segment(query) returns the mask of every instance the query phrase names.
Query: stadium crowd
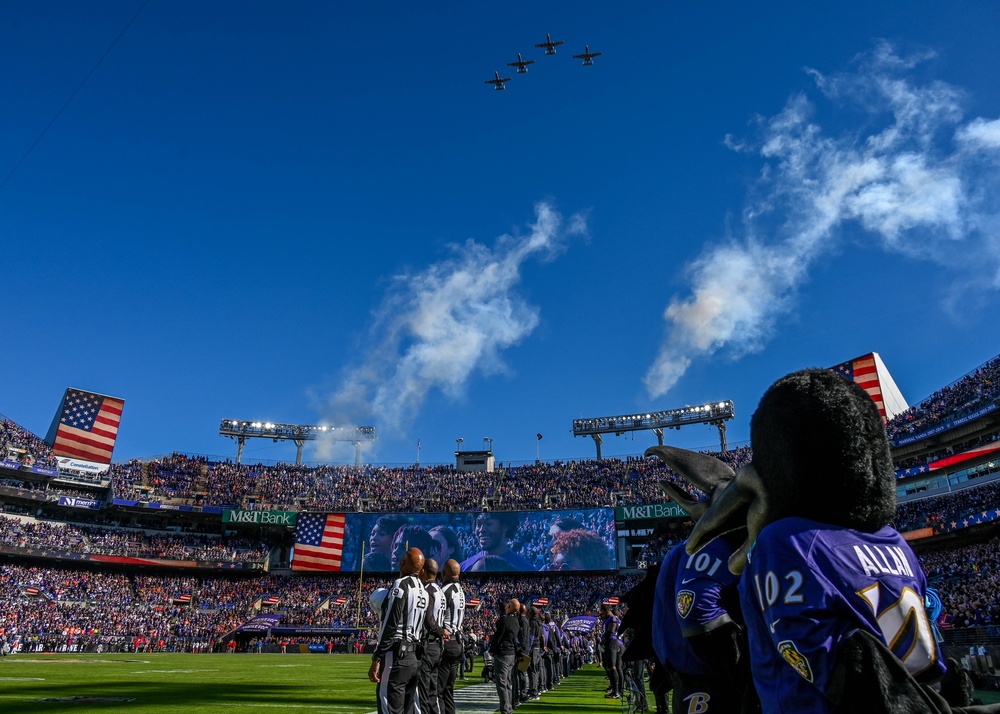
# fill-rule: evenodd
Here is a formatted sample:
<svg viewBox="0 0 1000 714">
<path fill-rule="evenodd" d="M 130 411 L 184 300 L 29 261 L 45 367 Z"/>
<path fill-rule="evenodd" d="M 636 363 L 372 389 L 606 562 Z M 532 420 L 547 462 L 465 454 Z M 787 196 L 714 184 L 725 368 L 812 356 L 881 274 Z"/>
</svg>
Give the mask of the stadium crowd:
<svg viewBox="0 0 1000 714">
<path fill-rule="evenodd" d="M 951 384 L 938 390 L 918 404 L 898 414 L 887 423 L 887 433 L 891 441 L 905 436 L 924 432 L 936 426 L 973 412 L 988 404 L 1000 394 L 1000 357 L 998 355 Z"/>
</svg>

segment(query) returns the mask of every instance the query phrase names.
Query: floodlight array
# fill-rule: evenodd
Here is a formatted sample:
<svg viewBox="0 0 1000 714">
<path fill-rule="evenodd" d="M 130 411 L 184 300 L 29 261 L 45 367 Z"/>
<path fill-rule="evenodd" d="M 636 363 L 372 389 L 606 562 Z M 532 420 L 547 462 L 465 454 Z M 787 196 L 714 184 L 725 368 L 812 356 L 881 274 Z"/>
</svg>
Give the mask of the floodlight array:
<svg viewBox="0 0 1000 714">
<path fill-rule="evenodd" d="M 730 400 L 713 402 L 697 406 L 688 406 L 678 409 L 614 416 L 590 418 L 573 420 L 573 435 L 579 436 L 609 433 L 620 434 L 631 431 L 674 428 L 678 429 L 684 425 L 703 423 L 718 424 L 735 416 L 734 403 Z"/>
<path fill-rule="evenodd" d="M 226 419 L 222 419 L 220 427 L 219 435 L 234 437 L 259 437 L 277 439 L 300 440 L 315 440 L 328 435 L 336 440 L 345 440 L 355 442 L 374 442 L 376 431 L 374 426 L 343 427 L 311 425 L 279 424 L 267 422 L 254 422 Z"/>
</svg>

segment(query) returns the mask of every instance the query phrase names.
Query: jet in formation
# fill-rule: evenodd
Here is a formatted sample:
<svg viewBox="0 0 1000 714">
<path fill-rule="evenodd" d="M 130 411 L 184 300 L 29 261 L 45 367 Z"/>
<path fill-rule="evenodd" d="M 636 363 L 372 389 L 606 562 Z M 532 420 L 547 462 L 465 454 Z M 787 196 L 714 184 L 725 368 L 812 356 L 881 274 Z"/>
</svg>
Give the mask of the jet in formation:
<svg viewBox="0 0 1000 714">
<path fill-rule="evenodd" d="M 583 66 L 589 66 L 593 65 L 593 58 L 601 55 L 601 52 L 590 52 L 589 45 L 585 45 L 585 52 L 580 55 L 574 55 L 573 58 L 576 59 L 583 59 Z"/>
<path fill-rule="evenodd" d="M 500 77 L 499 72 L 495 71 L 495 79 L 487 80 L 486 79 L 485 83 L 494 85 L 494 89 L 498 91 L 505 89 L 505 83 L 511 80 L 511 77 L 503 78 Z"/>
<path fill-rule="evenodd" d="M 513 62 L 507 63 L 507 66 L 517 67 L 517 73 L 527 73 L 527 65 L 533 64 L 536 61 L 532 60 L 523 60 L 521 55 L 519 52 L 517 55 L 517 61 Z"/>
<path fill-rule="evenodd" d="M 551 35 L 547 33 L 546 38 L 546 42 L 534 45 L 539 48 L 545 48 L 545 55 L 555 55 L 556 53 L 555 47 L 556 47 L 565 43 L 562 41 L 551 41 Z"/>
</svg>

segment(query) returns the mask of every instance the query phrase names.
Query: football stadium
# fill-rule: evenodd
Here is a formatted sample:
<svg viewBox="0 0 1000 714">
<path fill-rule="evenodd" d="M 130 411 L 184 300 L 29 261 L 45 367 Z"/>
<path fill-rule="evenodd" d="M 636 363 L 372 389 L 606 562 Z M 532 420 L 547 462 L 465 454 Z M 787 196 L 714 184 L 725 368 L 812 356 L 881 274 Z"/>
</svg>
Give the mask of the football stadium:
<svg viewBox="0 0 1000 714">
<path fill-rule="evenodd" d="M 125 707 L 130 711 L 207 711 L 229 706 L 375 712 L 375 688 L 366 674 L 379 639 L 380 615 L 372 596 L 399 576 L 409 549 L 416 547 L 439 562 L 457 561 L 465 600 L 455 697 L 457 711 L 493 712 L 499 708 L 491 643 L 507 604 L 516 597 L 546 628 L 536 684 L 520 690 L 523 711 L 667 710 L 655 699 L 646 663 L 622 678 L 619 698 L 602 662 L 607 617 L 633 622 L 625 597 L 692 531 L 692 518 L 681 504 L 708 498 L 654 455 L 502 467 L 487 450 L 447 466 L 422 467 L 263 465 L 179 453 L 157 460 L 120 463 L 100 457 L 111 454 L 118 399 L 70 389 L 46 438 L 22 428 L 15 415 L 4 416 L 0 433 L 0 555 L 3 561 L 0 676 L 4 705 L 22 711 Z M 895 473 L 895 528 L 918 556 L 930 590 L 923 607 L 943 657 L 967 673 L 981 702 L 996 701 L 1000 656 L 1000 602 L 996 580 L 1000 561 L 1000 355 L 942 387 L 916 405 L 903 408 L 895 382 L 874 352 L 829 369 L 862 386 L 882 414 Z M 82 400 L 100 415 L 112 446 L 73 448 L 60 426 Z M 737 470 L 754 459 L 749 445 L 706 453 Z M 902 570 L 901 561 L 870 553 L 870 568 L 882 572 Z M 608 417 L 575 427 L 621 429 L 623 424 Z M 657 432 L 649 418 L 633 427 Z M 682 494 L 671 501 L 660 482 Z M 416 491 L 427 496 L 417 504 L 405 496 Z M 640 632 L 622 630 L 626 643 Z"/>
</svg>

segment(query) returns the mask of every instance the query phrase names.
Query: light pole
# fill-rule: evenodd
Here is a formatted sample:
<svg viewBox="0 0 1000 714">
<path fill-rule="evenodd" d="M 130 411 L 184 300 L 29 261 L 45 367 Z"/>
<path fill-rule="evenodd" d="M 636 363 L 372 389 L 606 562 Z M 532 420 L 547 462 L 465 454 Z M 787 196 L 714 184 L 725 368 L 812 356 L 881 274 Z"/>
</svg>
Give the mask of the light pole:
<svg viewBox="0 0 1000 714">
<path fill-rule="evenodd" d="M 456 441 L 457 446 L 456 447 L 456 451 L 460 451 L 461 445 L 464 441 L 464 438 L 457 438 Z"/>
<path fill-rule="evenodd" d="M 483 437 L 483 441 L 486 442 L 488 451 L 492 451 L 492 444 L 494 440 L 492 438 L 488 437 Z"/>
</svg>

